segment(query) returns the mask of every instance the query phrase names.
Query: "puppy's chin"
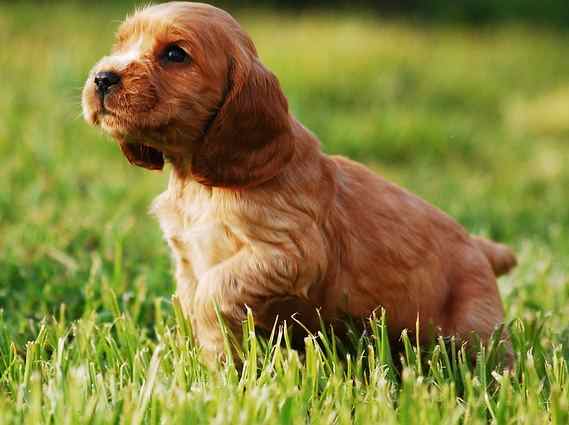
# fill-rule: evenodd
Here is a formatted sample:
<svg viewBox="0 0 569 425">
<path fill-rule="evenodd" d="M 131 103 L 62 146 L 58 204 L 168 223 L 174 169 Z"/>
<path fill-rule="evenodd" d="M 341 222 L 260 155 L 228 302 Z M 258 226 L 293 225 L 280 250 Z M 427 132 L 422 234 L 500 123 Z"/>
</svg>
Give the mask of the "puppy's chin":
<svg viewBox="0 0 569 425">
<path fill-rule="evenodd" d="M 151 170 L 161 170 L 164 165 L 164 154 L 160 147 L 165 143 L 160 136 L 159 130 L 155 130 L 147 129 L 141 130 L 130 123 L 126 123 L 118 118 L 106 115 L 101 121 L 101 128 L 111 135 L 118 143 L 124 155 L 131 164 Z"/>
<path fill-rule="evenodd" d="M 150 129 L 143 132 L 130 120 L 124 119 L 109 111 L 105 111 L 102 107 L 95 105 L 94 107 L 84 104 L 83 113 L 85 120 L 91 125 L 100 128 L 114 138 L 118 143 L 123 154 L 131 164 L 151 170 L 161 170 L 165 164 L 163 152 L 155 147 L 160 141 L 147 136 L 143 133 L 154 133 Z"/>
<path fill-rule="evenodd" d="M 96 119 L 96 126 L 100 127 L 104 131 L 116 139 L 124 139 L 130 137 L 131 134 L 138 132 L 138 126 L 129 119 L 125 119 L 114 113 L 107 110 L 98 112 Z"/>
</svg>

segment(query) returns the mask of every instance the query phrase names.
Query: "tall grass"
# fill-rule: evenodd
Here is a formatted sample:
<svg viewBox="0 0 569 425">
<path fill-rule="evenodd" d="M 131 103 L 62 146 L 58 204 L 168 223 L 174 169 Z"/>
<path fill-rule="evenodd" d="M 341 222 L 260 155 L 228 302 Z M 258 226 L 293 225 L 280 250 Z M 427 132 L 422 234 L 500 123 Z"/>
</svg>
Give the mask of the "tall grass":
<svg viewBox="0 0 569 425">
<path fill-rule="evenodd" d="M 292 350 L 285 328 L 275 329 L 267 341 L 255 336 L 253 316 L 249 314 L 241 354 L 245 360 L 239 372 L 230 364 L 220 365 L 218 370 L 210 371 L 200 364 L 199 355 L 187 323 L 182 317 L 176 299 L 167 307 L 175 313 L 165 314 L 162 300 L 155 303 L 154 332 L 150 333 L 133 318 L 136 314 L 136 303 L 121 305 L 112 289 L 106 288 L 103 295 L 112 311 L 112 320 L 101 322 L 96 311 L 87 308 L 82 318 L 69 322 L 64 313 L 41 322 L 36 338 L 20 348 L 11 342 L 5 323 L 0 329 L 0 408 L 0 423 L 85 423 L 96 424 L 119 423 L 265 423 L 269 424 L 322 423 L 451 424 L 568 423 L 569 395 L 567 353 L 544 318 L 512 322 L 511 333 L 517 357 L 516 368 L 509 370 L 497 366 L 499 343 L 481 349 L 474 365 L 464 348 L 453 341 L 440 341 L 428 349 L 416 347 L 403 332 L 402 367 L 395 367 L 391 358 L 383 316 L 370 318 L 369 333 L 356 336 L 352 348 L 339 347 L 330 331 L 306 337 L 304 354 Z"/>
</svg>

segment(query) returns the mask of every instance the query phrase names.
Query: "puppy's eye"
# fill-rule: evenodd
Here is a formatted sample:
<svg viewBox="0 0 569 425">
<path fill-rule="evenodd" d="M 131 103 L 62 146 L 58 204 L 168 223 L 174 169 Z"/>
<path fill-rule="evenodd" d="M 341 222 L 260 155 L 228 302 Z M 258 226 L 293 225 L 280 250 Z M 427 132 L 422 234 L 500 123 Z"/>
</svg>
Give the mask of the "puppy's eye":
<svg viewBox="0 0 569 425">
<path fill-rule="evenodd" d="M 174 44 L 167 46 L 163 53 L 161 58 L 164 62 L 181 63 L 187 63 L 190 59 L 188 54 L 180 47 Z"/>
</svg>

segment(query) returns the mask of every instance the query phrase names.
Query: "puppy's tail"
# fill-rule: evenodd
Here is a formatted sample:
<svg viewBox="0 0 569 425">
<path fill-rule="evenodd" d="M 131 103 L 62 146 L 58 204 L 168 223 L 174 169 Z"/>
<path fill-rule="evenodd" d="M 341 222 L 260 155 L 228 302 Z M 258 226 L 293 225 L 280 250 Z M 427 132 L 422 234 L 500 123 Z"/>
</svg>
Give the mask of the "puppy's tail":
<svg viewBox="0 0 569 425">
<path fill-rule="evenodd" d="M 478 247 L 481 249 L 489 261 L 495 274 L 497 277 L 507 273 L 517 265 L 517 259 L 512 249 L 504 245 L 478 236 L 474 236 L 473 239 Z"/>
</svg>

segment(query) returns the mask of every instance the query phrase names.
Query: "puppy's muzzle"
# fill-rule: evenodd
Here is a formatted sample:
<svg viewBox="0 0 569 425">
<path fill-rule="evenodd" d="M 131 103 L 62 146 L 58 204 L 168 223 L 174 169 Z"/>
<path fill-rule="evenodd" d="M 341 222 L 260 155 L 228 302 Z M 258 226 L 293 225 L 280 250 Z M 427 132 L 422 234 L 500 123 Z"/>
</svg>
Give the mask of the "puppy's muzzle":
<svg viewBox="0 0 569 425">
<path fill-rule="evenodd" d="M 104 72 L 99 72 L 95 75 L 94 80 L 95 85 L 97 93 L 102 97 L 106 95 L 112 86 L 114 86 L 120 83 L 121 79 L 120 75 L 116 74 L 115 72 L 109 71 L 102 71 Z"/>
</svg>

